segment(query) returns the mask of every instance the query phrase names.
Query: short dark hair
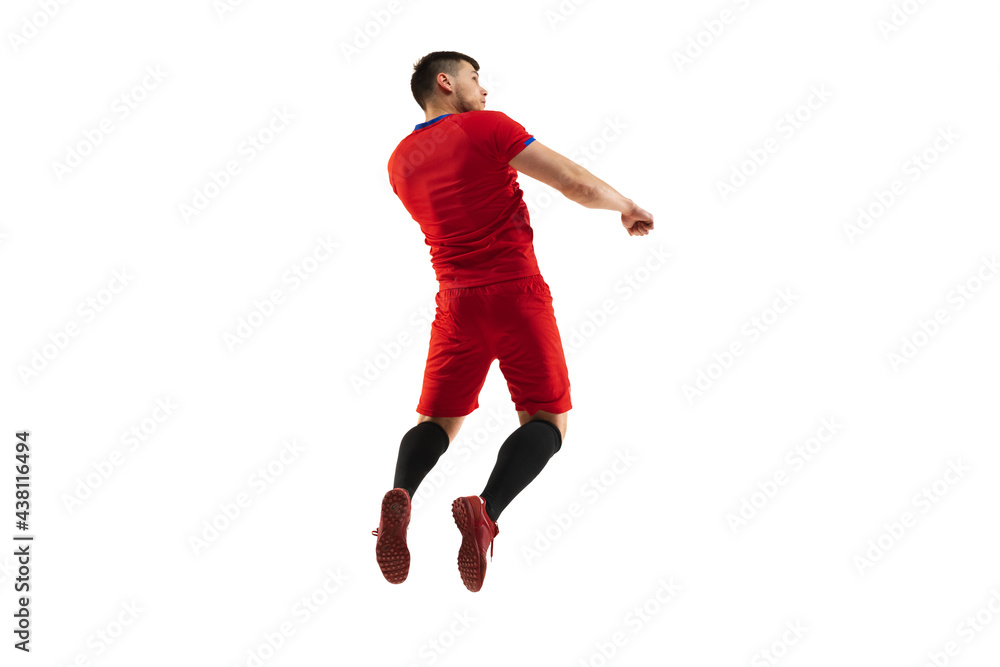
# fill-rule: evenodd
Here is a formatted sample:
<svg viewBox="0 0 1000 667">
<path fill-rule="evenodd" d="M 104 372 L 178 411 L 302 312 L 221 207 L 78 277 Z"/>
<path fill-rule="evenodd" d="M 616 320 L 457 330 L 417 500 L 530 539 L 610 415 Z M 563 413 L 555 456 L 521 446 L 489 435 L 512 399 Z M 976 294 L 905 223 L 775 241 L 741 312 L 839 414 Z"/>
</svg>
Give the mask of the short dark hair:
<svg viewBox="0 0 1000 667">
<path fill-rule="evenodd" d="M 426 111 L 427 103 L 436 89 L 436 80 L 439 73 L 444 72 L 454 77 L 458 76 L 460 66 L 462 61 L 469 62 L 477 73 L 480 68 L 476 60 L 469 56 L 458 52 L 450 51 L 438 51 L 427 54 L 414 65 L 414 70 L 411 80 L 411 91 L 415 100 L 421 108 Z"/>
</svg>

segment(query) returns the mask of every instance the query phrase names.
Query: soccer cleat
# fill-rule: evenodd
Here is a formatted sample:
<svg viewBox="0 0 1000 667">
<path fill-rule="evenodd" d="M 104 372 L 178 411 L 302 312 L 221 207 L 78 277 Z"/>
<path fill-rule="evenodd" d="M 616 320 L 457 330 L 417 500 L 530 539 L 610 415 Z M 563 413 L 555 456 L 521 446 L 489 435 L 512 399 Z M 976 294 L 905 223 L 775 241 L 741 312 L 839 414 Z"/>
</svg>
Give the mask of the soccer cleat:
<svg viewBox="0 0 1000 667">
<path fill-rule="evenodd" d="M 485 501 L 479 496 L 459 497 L 453 501 L 452 509 L 455 522 L 462 535 L 462 542 L 458 555 L 458 568 L 464 584 L 471 592 L 478 592 L 482 587 L 487 567 L 486 556 L 487 545 L 489 545 L 491 561 L 493 553 L 493 539 L 500 532 L 497 524 L 490 519 L 485 510 Z"/>
<path fill-rule="evenodd" d="M 371 533 L 377 536 L 375 550 L 377 562 L 385 579 L 394 584 L 402 583 L 407 578 L 410 561 L 410 556 L 406 541 L 407 528 L 410 520 L 411 507 L 409 493 L 403 488 L 394 488 L 383 496 L 379 527 Z"/>
</svg>

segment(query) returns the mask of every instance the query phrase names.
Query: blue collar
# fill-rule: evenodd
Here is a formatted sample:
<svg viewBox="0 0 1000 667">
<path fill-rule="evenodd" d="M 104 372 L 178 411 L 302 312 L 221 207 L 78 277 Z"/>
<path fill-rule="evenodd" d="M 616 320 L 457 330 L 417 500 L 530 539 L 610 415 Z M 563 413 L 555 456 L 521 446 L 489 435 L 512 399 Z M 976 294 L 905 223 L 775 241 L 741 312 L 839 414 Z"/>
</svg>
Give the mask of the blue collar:
<svg viewBox="0 0 1000 667">
<path fill-rule="evenodd" d="M 451 115 L 449 112 L 448 114 L 444 114 L 428 121 L 416 125 L 414 130 L 418 130 L 428 126 L 438 121 L 446 116 Z"/>
</svg>

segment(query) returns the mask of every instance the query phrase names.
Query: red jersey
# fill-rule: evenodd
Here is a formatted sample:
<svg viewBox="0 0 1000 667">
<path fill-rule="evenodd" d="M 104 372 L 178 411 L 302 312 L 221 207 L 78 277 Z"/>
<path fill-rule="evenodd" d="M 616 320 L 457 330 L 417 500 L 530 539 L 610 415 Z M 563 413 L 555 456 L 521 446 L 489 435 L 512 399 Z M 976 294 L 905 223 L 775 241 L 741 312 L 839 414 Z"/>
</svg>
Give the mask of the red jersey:
<svg viewBox="0 0 1000 667">
<path fill-rule="evenodd" d="M 522 192 L 516 179 L 517 171 L 507 163 L 535 139 L 521 125 L 501 112 L 490 110 L 474 110 L 456 114 L 445 114 L 419 125 L 399 143 L 388 161 L 389 180 L 393 190 L 424 234 L 440 289 L 459 288 L 488 284 L 540 273 L 533 250 L 533 234 Z"/>
</svg>

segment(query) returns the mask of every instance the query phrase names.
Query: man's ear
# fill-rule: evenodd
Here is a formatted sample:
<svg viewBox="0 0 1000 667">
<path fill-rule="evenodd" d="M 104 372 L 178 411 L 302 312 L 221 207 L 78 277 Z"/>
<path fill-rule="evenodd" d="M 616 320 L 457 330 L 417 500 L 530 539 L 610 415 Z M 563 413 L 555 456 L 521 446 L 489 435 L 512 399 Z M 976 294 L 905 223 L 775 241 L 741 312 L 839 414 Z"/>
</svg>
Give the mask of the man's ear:
<svg viewBox="0 0 1000 667">
<path fill-rule="evenodd" d="M 444 88 L 450 92 L 454 92 L 453 87 L 453 83 L 448 77 L 447 73 L 441 72 L 443 73 L 439 73 L 437 81 L 438 85 Z"/>
</svg>

